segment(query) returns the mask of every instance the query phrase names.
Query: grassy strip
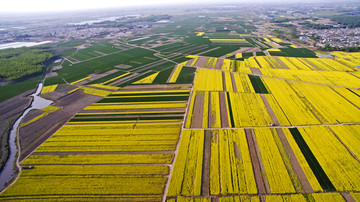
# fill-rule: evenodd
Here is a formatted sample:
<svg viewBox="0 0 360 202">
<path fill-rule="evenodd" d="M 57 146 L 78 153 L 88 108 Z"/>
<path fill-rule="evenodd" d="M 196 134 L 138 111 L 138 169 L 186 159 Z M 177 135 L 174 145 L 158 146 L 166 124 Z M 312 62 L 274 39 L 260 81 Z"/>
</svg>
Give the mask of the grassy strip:
<svg viewBox="0 0 360 202">
<path fill-rule="evenodd" d="M 134 82 L 138 81 L 155 73 L 156 72 L 151 71 L 149 72 L 148 72 L 140 76 L 134 78 L 124 83 L 117 85 L 117 87 L 123 87 L 129 85 L 130 85 Z"/>
<path fill-rule="evenodd" d="M 264 84 L 259 76 L 249 75 L 248 76 L 256 93 L 259 93 L 268 94 L 268 92 Z"/>
<path fill-rule="evenodd" d="M 167 97 L 137 97 L 125 98 L 127 97 L 121 98 L 107 98 L 103 99 L 97 103 L 103 103 L 120 102 L 139 102 L 156 101 L 186 101 L 188 100 L 188 96 L 171 96 Z"/>
<path fill-rule="evenodd" d="M 118 117 L 100 118 L 74 118 L 69 121 L 70 122 L 85 122 L 102 121 L 128 121 L 135 120 L 133 121 L 140 120 L 170 120 L 183 119 L 183 116 L 167 117 L 143 117 L 139 116 L 137 117 Z"/>
<path fill-rule="evenodd" d="M 160 72 L 153 82 L 153 84 L 165 84 L 171 73 L 173 69 L 171 68 L 168 69 Z"/>
<path fill-rule="evenodd" d="M 348 90 L 357 96 L 360 97 L 360 95 L 348 88 L 346 89 Z"/>
<path fill-rule="evenodd" d="M 189 67 L 184 66 L 181 71 L 176 81 L 176 84 L 186 84 L 193 83 L 195 75 L 196 69 L 197 68 Z"/>
<path fill-rule="evenodd" d="M 231 122 L 231 126 L 234 127 L 235 125 L 233 115 L 232 109 L 231 105 L 230 96 L 229 92 L 226 92 L 227 96 L 228 100 L 227 98 L 229 108 L 229 112 L 228 110 Z"/>
<path fill-rule="evenodd" d="M 316 53 L 308 49 L 304 48 L 280 48 L 281 52 L 270 52 L 271 56 L 279 56 L 296 57 L 300 57 L 313 58 L 317 58 Z"/>
<path fill-rule="evenodd" d="M 317 179 L 324 191 L 336 191 L 336 190 L 334 186 L 324 171 L 314 155 L 301 135 L 297 128 L 291 128 L 289 129 L 292 135 L 300 149 L 309 165 Z"/>
<path fill-rule="evenodd" d="M 114 73 L 100 78 L 92 81 L 88 83 L 87 84 L 87 85 L 94 84 L 99 84 L 107 81 L 123 74 L 127 72 L 125 71 L 121 71 L 121 70 L 119 71 Z"/>
</svg>

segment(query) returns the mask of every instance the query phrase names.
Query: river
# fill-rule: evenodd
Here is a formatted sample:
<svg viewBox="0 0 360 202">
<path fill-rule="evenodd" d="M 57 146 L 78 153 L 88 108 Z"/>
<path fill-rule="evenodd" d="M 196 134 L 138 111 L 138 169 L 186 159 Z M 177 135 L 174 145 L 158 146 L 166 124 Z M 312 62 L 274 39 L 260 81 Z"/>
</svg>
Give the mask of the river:
<svg viewBox="0 0 360 202">
<path fill-rule="evenodd" d="M 35 93 L 29 96 L 33 96 L 33 100 L 30 107 L 25 110 L 21 116 L 16 121 L 11 129 L 9 139 L 10 155 L 5 165 L 1 171 L 0 176 L 0 190 L 3 190 L 5 188 L 9 181 L 11 181 L 16 175 L 14 167 L 16 166 L 18 160 L 16 159 L 18 150 L 16 140 L 18 129 L 18 127 L 22 120 L 26 115 L 29 112 L 33 109 L 41 109 L 45 107 L 50 105 L 53 101 L 47 100 L 38 96 L 42 90 L 43 84 L 41 83 L 40 82 Z"/>
</svg>

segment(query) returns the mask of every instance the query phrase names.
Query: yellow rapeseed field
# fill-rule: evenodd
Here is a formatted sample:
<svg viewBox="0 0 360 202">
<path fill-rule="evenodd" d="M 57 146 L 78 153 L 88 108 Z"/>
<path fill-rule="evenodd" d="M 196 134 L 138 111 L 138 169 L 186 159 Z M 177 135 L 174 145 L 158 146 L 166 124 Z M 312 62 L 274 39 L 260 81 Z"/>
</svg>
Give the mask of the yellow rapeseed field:
<svg viewBox="0 0 360 202">
<path fill-rule="evenodd" d="M 58 86 L 58 84 L 54 85 L 46 86 L 44 86 L 41 92 L 41 94 L 49 93 L 55 91 Z"/>
<path fill-rule="evenodd" d="M 298 128 L 302 136 L 325 172 L 328 177 L 332 183 L 338 191 L 356 191 L 360 190 L 360 162 L 355 159 L 335 136 L 327 127 L 323 126 L 318 126 L 316 127 L 306 127 Z"/>
</svg>

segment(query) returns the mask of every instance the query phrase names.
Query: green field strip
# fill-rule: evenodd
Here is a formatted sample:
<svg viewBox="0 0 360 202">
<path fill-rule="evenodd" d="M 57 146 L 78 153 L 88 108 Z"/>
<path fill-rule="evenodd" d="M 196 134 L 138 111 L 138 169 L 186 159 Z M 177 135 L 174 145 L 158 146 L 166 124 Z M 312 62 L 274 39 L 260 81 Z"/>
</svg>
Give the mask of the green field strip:
<svg viewBox="0 0 360 202">
<path fill-rule="evenodd" d="M 328 191 L 336 191 L 336 190 L 334 186 L 326 174 L 314 155 L 305 141 L 297 128 L 289 128 L 290 131 L 293 137 L 301 151 L 314 174 L 323 189 L 323 190 Z"/>
<path fill-rule="evenodd" d="M 143 97 L 121 98 L 106 98 L 96 103 L 103 103 L 120 102 L 138 102 L 161 101 L 187 101 L 189 96 L 170 96 L 166 97 Z"/>
<path fill-rule="evenodd" d="M 256 93 L 260 93 L 267 94 L 269 93 L 263 82 L 259 76 L 252 75 L 248 75 L 249 78 Z"/>
<path fill-rule="evenodd" d="M 352 93 L 359 97 L 360 97 L 360 95 L 348 88 L 345 88 L 348 90 Z"/>
<path fill-rule="evenodd" d="M 126 71 L 122 71 L 120 70 L 114 73 L 100 78 L 92 81 L 88 83 L 87 84 L 87 85 L 94 84 L 99 84 L 105 82 L 109 80 L 117 77 L 122 75 L 123 74 L 127 73 Z M 130 73 L 129 75 L 131 75 Z M 124 78 L 123 76 L 122 78 Z"/>
<path fill-rule="evenodd" d="M 118 85 L 116 86 L 119 87 L 123 87 L 127 85 L 131 85 L 133 83 L 149 76 L 155 73 L 157 72 L 155 72 L 150 70 L 149 72 L 143 73 L 143 74 L 129 80 L 125 82 Z M 143 84 L 136 84 L 139 85 L 145 85 Z"/>
<path fill-rule="evenodd" d="M 231 105 L 230 96 L 229 92 L 226 92 L 228 105 L 229 111 L 228 111 L 229 113 L 231 125 L 233 128 L 235 125 L 233 115 L 233 113 L 231 109 L 232 109 Z"/>
<path fill-rule="evenodd" d="M 196 69 L 197 68 L 189 67 L 184 66 L 180 72 L 178 77 L 175 83 L 176 84 L 188 84 L 193 83 L 195 75 Z"/>
</svg>

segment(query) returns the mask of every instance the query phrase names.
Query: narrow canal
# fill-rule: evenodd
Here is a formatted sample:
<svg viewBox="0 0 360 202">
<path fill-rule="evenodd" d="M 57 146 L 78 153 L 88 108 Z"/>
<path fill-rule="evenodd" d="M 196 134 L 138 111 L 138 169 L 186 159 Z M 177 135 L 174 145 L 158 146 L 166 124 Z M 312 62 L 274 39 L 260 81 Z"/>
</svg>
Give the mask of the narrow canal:
<svg viewBox="0 0 360 202">
<path fill-rule="evenodd" d="M 51 105 L 52 101 L 39 97 L 39 95 L 43 87 L 43 83 L 39 83 L 39 84 L 35 93 L 29 96 L 33 96 L 33 100 L 30 107 L 25 110 L 21 116 L 16 121 L 12 127 L 9 137 L 9 142 L 10 154 L 8 159 L 0 174 L 0 191 L 4 189 L 12 179 L 16 176 L 15 167 L 17 164 L 17 155 L 18 151 L 17 144 L 17 136 L 18 128 L 22 120 L 26 115 L 28 113 L 33 109 L 41 109 L 45 107 Z"/>
</svg>

